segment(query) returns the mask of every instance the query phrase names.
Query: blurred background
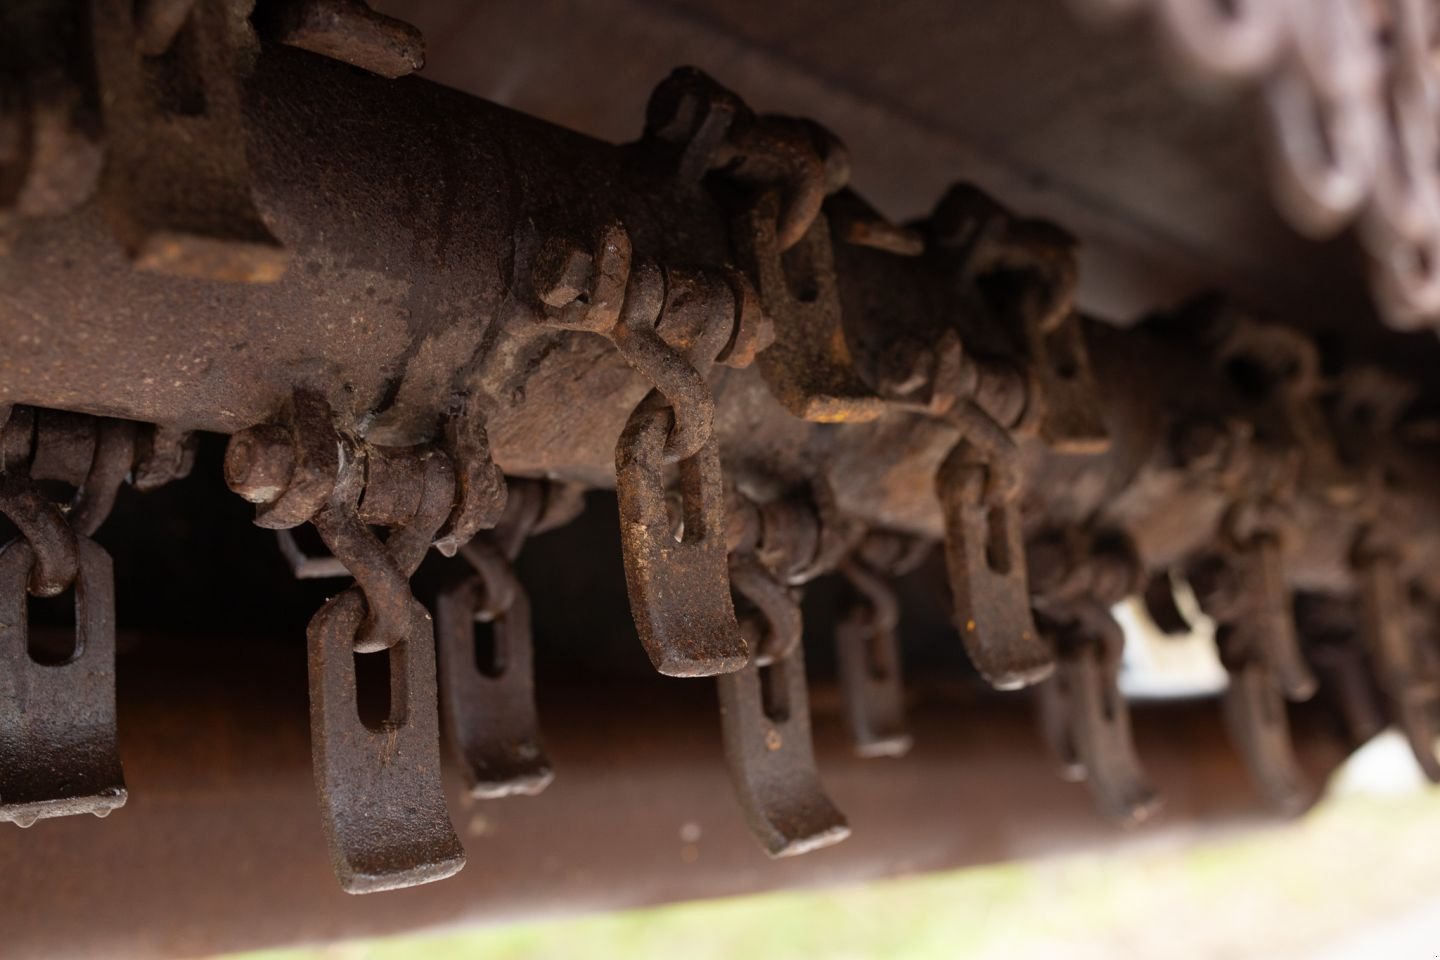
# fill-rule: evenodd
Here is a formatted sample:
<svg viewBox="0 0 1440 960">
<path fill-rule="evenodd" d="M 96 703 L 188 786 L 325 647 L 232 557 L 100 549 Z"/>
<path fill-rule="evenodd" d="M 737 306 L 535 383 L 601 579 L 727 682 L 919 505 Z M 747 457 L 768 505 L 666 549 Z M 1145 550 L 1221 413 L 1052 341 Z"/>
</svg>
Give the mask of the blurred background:
<svg viewBox="0 0 1440 960">
<path fill-rule="evenodd" d="M 1174 960 L 1221 960 L 1256 957 L 1337 960 L 1436 957 L 1440 948 L 1440 795 L 1426 788 L 1403 739 L 1387 732 L 1351 758 L 1333 781 L 1325 801 L 1292 824 L 1231 831 L 1194 840 L 1161 840 L 1100 852 L 888 880 L 858 887 L 746 897 L 563 920 L 537 920 L 465 931 L 236 955 L 253 960 L 443 960 L 571 960 L 581 958 L 721 960 L 725 958 L 835 960 L 867 958 L 1068 958 L 1165 957 Z"/>
</svg>

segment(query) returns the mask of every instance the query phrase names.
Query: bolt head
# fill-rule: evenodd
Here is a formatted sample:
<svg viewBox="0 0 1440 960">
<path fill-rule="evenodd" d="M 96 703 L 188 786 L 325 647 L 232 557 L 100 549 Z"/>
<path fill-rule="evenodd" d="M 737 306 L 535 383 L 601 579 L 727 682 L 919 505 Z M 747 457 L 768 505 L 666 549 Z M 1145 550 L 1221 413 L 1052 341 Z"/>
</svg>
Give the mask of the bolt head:
<svg viewBox="0 0 1440 960">
<path fill-rule="evenodd" d="M 291 438 L 286 430 L 276 425 L 265 425 L 238 432 L 232 436 L 227 448 L 224 464 L 225 479 L 231 490 L 252 503 L 267 504 L 277 501 L 288 486 L 295 467 L 295 455 Z"/>
</svg>

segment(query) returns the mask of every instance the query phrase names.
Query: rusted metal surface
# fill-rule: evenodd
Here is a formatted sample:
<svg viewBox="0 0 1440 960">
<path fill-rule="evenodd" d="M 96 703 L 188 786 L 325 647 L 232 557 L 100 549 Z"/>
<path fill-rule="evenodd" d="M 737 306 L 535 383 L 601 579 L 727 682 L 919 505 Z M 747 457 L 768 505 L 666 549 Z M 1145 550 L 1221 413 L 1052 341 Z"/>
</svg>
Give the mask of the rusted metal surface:
<svg viewBox="0 0 1440 960">
<path fill-rule="evenodd" d="M 538 793 L 556 772 L 539 740 L 528 595 L 511 569 L 528 534 L 567 519 L 567 486 L 616 489 L 619 551 L 636 635 L 654 668 L 674 678 L 718 677 L 721 739 L 732 784 L 759 846 L 774 857 L 817 850 L 847 837 L 847 819 L 824 788 L 811 737 L 801 595 L 816 580 L 841 571 L 865 597 L 836 627 L 854 745 L 865 756 L 899 755 L 910 745 L 892 580 L 924 552 L 900 545 L 941 540 L 957 641 L 982 680 L 1004 690 L 1040 683 L 1044 734 L 1067 776 L 1085 779 L 1107 815 L 1134 824 L 1159 810 L 1117 682 L 1123 636 L 1109 608 L 1163 577 L 1186 576 L 1214 620 L 1230 681 L 1225 713 L 1237 755 L 1272 806 L 1293 814 L 1314 800 L 1285 711 L 1318 688 L 1294 615 L 1297 593 L 1359 602 L 1380 680 L 1430 770 L 1435 666 L 1394 610 L 1404 595 L 1422 612 L 1440 592 L 1440 511 L 1430 482 L 1439 466 L 1422 392 L 1365 388 L 1366 354 L 1323 355 L 1315 337 L 1220 299 L 1198 299 L 1122 330 L 1083 316 L 1076 307 L 1083 271 L 1073 236 L 958 183 L 916 224 L 892 224 L 851 183 L 847 148 L 817 121 L 760 112 L 701 71 L 682 67 L 658 84 L 637 141 L 613 146 L 407 75 L 421 60 L 417 33 L 352 1 L 280 3 L 255 19 L 243 0 L 128 5 L 96 0 L 91 9 L 93 75 L 30 67 L 0 92 L 59 81 L 75 103 L 99 104 L 104 173 L 61 204 L 25 205 L 23 191 L 0 195 L 12 215 L 0 264 L 0 403 L 7 404 L 0 506 L 17 535 L 8 603 L 77 587 L 82 600 L 102 597 L 91 541 L 126 476 L 143 489 L 187 472 L 186 432 L 229 432 L 223 478 L 282 539 L 296 576 L 347 572 L 355 582 L 324 602 L 308 627 L 312 759 L 324 830 L 342 889 L 357 894 L 445 879 L 465 861 L 441 791 L 440 704 L 473 797 Z M 476 569 L 440 593 L 438 635 L 414 581 L 431 547 Z M 109 659 L 86 678 L 111 742 Z M 3 23 L 56 49 L 54 23 L 14 16 Z M 307 556 L 293 531 L 309 523 L 332 556 Z M 372 713 L 361 675 L 383 664 L 384 689 Z M 52 782 L 17 809 L 72 801 Z M 493 655 L 481 657 L 473 625 L 493 621 Z M 79 631 L 101 636 L 108 611 L 97 605 Z M 79 715 L 60 723 L 55 743 L 82 736 Z M 61 703 L 85 700 L 85 683 L 62 681 Z M 1411 513 L 1403 531 L 1383 519 L 1401 505 Z"/>
</svg>

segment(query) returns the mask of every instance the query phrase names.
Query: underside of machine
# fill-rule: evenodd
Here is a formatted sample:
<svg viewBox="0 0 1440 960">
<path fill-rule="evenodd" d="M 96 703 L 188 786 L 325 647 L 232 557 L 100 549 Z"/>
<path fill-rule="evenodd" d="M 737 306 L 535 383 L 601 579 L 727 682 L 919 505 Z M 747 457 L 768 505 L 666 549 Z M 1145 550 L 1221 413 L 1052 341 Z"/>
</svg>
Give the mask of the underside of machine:
<svg viewBox="0 0 1440 960">
<path fill-rule="evenodd" d="M 1440 343 L 1440 91 L 1431 3 L 1267 0 L 828 0 L 414 0 L 9 0 L 0 10 L 0 659 L 0 822 L 0 885 L 0 954 L 176 956 L 875 878 L 1300 816 L 1347 755 L 1388 726 L 1403 732 L 1426 775 L 1440 781 Z M 1171 676 L 1160 699 L 1135 674 L 1199 642 L 1223 684 Z"/>
</svg>

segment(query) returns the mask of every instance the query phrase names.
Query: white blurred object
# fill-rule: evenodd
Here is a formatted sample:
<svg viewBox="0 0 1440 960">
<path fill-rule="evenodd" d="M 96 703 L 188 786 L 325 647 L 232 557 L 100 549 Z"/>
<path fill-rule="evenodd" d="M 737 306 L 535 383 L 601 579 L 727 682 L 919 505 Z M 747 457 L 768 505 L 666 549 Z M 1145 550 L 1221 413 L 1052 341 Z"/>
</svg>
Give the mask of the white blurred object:
<svg viewBox="0 0 1440 960">
<path fill-rule="evenodd" d="M 1329 796 L 1394 796 L 1415 793 L 1425 789 L 1428 785 L 1404 736 L 1394 729 L 1387 729 L 1352 754 L 1331 778 L 1328 789 Z"/>
<path fill-rule="evenodd" d="M 1176 584 L 1176 603 L 1193 629 L 1187 634 L 1166 635 L 1155 624 L 1139 597 L 1131 597 L 1112 608 L 1111 612 L 1126 634 L 1119 683 L 1120 692 L 1131 699 L 1153 699 L 1210 696 L 1222 692 L 1228 684 L 1228 677 L 1219 660 L 1215 639 L 1215 623 L 1201 612 L 1187 584 Z"/>
</svg>

